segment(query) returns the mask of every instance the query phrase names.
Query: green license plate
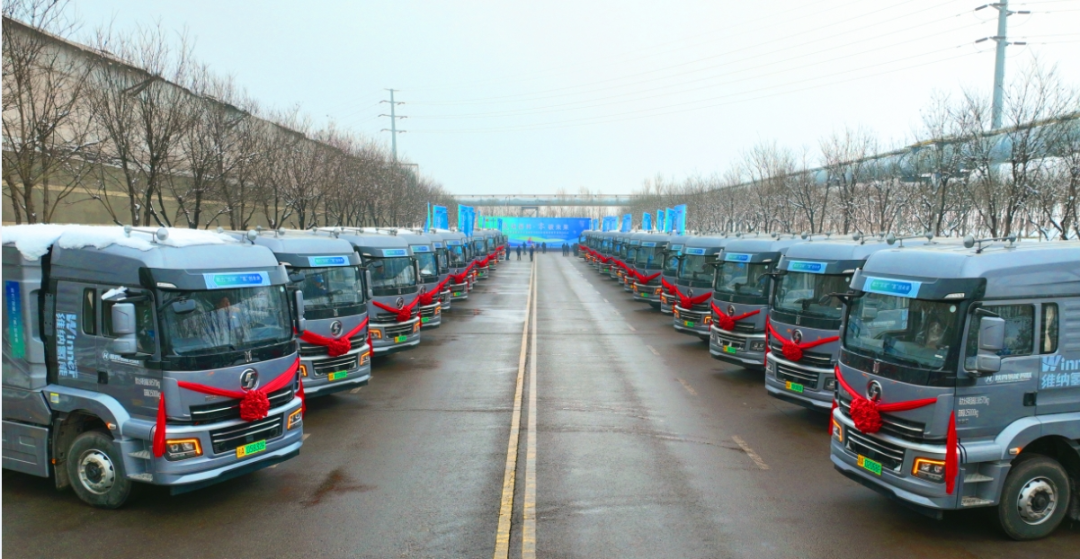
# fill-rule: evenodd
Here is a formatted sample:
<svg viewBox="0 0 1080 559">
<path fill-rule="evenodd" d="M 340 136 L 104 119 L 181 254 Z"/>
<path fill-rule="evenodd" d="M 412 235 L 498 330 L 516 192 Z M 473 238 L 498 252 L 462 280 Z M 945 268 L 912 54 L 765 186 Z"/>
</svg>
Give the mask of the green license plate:
<svg viewBox="0 0 1080 559">
<path fill-rule="evenodd" d="M 431 318 L 429 317 L 422 317 L 421 319 L 421 323 L 425 324 L 429 322 L 430 322 Z"/>
<path fill-rule="evenodd" d="M 882 467 L 881 463 L 858 454 L 857 465 L 877 475 L 880 476 L 882 472 Z"/>
<path fill-rule="evenodd" d="M 727 346 L 723 346 L 723 351 L 727 353 L 733 354 L 737 353 L 737 348 L 733 347 L 735 346 L 725 345 Z"/>
<path fill-rule="evenodd" d="M 788 390 L 799 393 L 804 393 L 804 385 L 788 381 L 785 381 L 785 385 Z"/>
<path fill-rule="evenodd" d="M 462 293 L 460 292 L 454 292 L 453 296 L 458 297 L 462 295 Z"/>
<path fill-rule="evenodd" d="M 684 321 L 685 326 L 690 327 L 692 327 L 696 324 L 692 321 Z"/>
<path fill-rule="evenodd" d="M 402 335 L 394 338 L 394 342 L 397 343 L 405 342 L 407 339 L 407 335 Z"/>
<path fill-rule="evenodd" d="M 262 440 L 242 446 L 236 448 L 236 454 L 237 458 L 243 458 L 266 450 L 266 440 Z"/>
<path fill-rule="evenodd" d="M 340 371 L 332 373 L 328 374 L 328 381 L 334 381 L 346 378 L 348 373 L 345 371 Z"/>
</svg>

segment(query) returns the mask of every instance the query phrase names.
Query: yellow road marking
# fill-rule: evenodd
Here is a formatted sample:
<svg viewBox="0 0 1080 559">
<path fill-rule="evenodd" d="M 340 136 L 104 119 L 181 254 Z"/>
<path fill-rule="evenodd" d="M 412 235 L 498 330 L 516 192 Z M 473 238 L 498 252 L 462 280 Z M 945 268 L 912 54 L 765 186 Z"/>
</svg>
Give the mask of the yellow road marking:
<svg viewBox="0 0 1080 559">
<path fill-rule="evenodd" d="M 732 438 L 761 470 L 769 470 L 769 467 L 757 453 L 739 436 L 735 435 Z"/>
<path fill-rule="evenodd" d="M 693 396 L 697 396 L 697 391 L 684 380 L 676 376 L 676 379 L 686 390 L 689 393 Z"/>
<path fill-rule="evenodd" d="M 529 374 L 529 408 L 527 429 L 525 482 L 523 512 L 522 559 L 535 559 L 536 553 L 536 448 L 537 403 L 537 317 L 538 313 L 536 309 L 538 296 L 534 293 L 533 302 L 530 361 Z M 538 282 L 533 282 L 535 291 Z"/>
<path fill-rule="evenodd" d="M 522 336 L 513 412 L 511 420 L 511 428 L 504 474 L 504 479 L 499 518 L 496 536 L 496 546 L 493 559 L 507 559 L 509 555 L 509 546 L 518 450 L 523 393 L 525 367 L 527 351 L 530 312 L 533 304 L 533 292 L 535 284 L 535 261 L 531 266 L 529 291 L 527 296 L 526 311 Z"/>
<path fill-rule="evenodd" d="M 352 394 L 356 394 L 360 392 L 362 388 L 363 387 L 357 387 L 349 391 Z"/>
</svg>

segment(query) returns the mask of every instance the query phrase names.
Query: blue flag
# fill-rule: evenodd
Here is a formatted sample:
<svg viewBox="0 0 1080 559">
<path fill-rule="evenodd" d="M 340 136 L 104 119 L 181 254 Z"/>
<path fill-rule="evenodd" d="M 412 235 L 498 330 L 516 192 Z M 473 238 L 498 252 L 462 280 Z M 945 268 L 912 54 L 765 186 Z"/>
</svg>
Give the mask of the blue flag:
<svg viewBox="0 0 1080 559">
<path fill-rule="evenodd" d="M 644 212 L 642 218 L 642 229 L 648 231 L 652 231 L 652 227 L 651 214 L 648 212 Z"/>
<path fill-rule="evenodd" d="M 680 204 L 675 207 L 676 216 L 676 228 L 677 234 L 681 235 L 685 234 L 686 226 L 686 213 L 687 209 L 685 204 Z"/>
</svg>

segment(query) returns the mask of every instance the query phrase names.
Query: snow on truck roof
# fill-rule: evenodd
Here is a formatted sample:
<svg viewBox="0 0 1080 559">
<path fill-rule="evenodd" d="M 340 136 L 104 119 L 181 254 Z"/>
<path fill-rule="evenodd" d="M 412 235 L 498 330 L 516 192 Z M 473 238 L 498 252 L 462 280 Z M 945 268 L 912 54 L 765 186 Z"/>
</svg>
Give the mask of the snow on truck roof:
<svg viewBox="0 0 1080 559">
<path fill-rule="evenodd" d="M 31 224 L 0 227 L 0 239 L 4 245 L 14 245 L 27 260 L 35 260 L 46 254 L 53 245 L 66 249 L 93 248 L 102 249 L 112 246 L 120 246 L 145 251 L 163 247 L 181 247 L 209 245 L 236 244 L 236 240 L 224 234 L 202 230 L 171 228 L 137 228 L 67 224 Z"/>
</svg>

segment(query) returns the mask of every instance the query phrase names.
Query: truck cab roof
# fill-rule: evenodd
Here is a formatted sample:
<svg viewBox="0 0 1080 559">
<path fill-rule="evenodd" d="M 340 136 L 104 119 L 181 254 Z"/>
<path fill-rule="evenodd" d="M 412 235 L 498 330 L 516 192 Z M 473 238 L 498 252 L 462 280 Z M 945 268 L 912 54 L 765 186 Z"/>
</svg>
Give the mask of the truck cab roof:
<svg viewBox="0 0 1080 559">
<path fill-rule="evenodd" d="M 734 255 L 742 255 L 738 261 L 758 263 L 777 260 L 791 247 L 808 242 L 808 240 L 793 236 L 783 236 L 779 238 L 763 235 L 754 237 L 739 237 L 731 239 L 724 248 L 724 261 L 733 260 Z"/>
<path fill-rule="evenodd" d="M 409 244 L 405 239 L 395 235 L 369 231 L 361 229 L 349 229 L 327 228 L 321 230 L 336 233 L 337 237 L 347 241 L 365 257 L 390 257 L 413 256 Z"/>
<path fill-rule="evenodd" d="M 281 263 L 294 267 L 303 268 L 348 265 L 359 265 L 360 261 L 351 244 L 347 241 L 319 231 L 278 230 L 278 231 L 261 232 L 254 238 L 253 243 L 270 249 Z M 243 232 L 230 232 L 225 234 L 235 237 L 239 242 L 246 242 L 247 234 Z M 340 260 L 331 262 L 325 259 L 336 257 Z"/>
</svg>

